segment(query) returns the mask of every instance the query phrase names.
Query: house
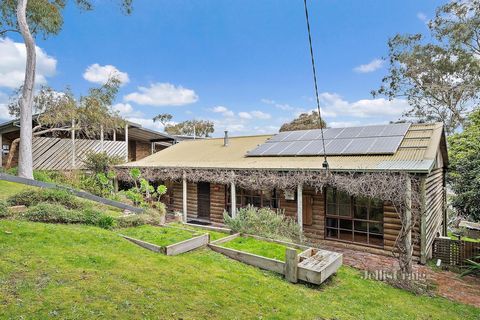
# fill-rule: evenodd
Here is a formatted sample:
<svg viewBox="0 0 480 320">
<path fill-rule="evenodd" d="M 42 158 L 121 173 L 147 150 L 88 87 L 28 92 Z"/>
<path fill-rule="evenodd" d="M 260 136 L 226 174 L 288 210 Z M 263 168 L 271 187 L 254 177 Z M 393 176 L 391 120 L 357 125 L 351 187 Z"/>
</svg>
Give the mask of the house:
<svg viewBox="0 0 480 320">
<path fill-rule="evenodd" d="M 188 220 L 214 224 L 222 224 L 224 210 L 231 215 L 237 214 L 235 209 L 249 204 L 259 207 L 269 207 L 279 209 L 287 216 L 293 217 L 300 225 L 308 241 L 320 244 L 324 243 L 389 255 L 395 250 L 402 225 L 399 211 L 393 199 L 416 199 L 419 214 L 412 232 L 413 256 L 423 262 L 432 255 L 432 244 L 436 236 L 446 233 L 445 218 L 445 172 L 448 162 L 445 134 L 441 123 L 427 124 L 393 124 L 389 125 L 323 129 L 324 141 L 321 130 L 310 130 L 283 132 L 273 135 L 229 137 L 183 142 L 141 160 L 118 166 L 120 178 L 128 179 L 127 171 L 133 167 L 142 168 L 143 176 L 153 181 L 165 183 L 169 188 L 168 206 L 170 210 L 182 212 Z M 325 155 L 329 166 L 328 172 L 323 166 Z M 376 198 L 362 193 L 377 194 Z M 394 198 L 397 189 L 402 191 Z M 413 210 L 410 204 L 408 212 Z"/>
<path fill-rule="evenodd" d="M 80 137 L 78 133 L 70 131 L 44 134 L 33 138 L 33 169 L 50 170 L 65 170 L 80 169 L 84 166 L 82 160 L 89 152 L 105 152 L 111 156 L 123 157 L 127 161 L 136 161 L 164 149 L 181 140 L 185 140 L 185 136 L 177 138 L 164 133 L 144 128 L 139 124 L 128 122 L 125 128 L 114 132 L 104 132 L 99 128 L 97 139 L 87 139 Z M 8 155 L 11 149 L 12 142 L 20 136 L 20 128 L 17 120 L 13 120 L 0 124 L 0 167 L 6 167 Z M 18 159 L 18 151 L 17 150 L 9 167 L 16 167 Z M 34 115 L 34 124 L 36 118 Z"/>
<path fill-rule="evenodd" d="M 458 224 L 458 228 L 463 229 L 465 229 L 465 236 L 468 237 L 475 239 L 480 239 L 480 223 L 477 223 L 465 220 L 461 220 Z"/>
</svg>

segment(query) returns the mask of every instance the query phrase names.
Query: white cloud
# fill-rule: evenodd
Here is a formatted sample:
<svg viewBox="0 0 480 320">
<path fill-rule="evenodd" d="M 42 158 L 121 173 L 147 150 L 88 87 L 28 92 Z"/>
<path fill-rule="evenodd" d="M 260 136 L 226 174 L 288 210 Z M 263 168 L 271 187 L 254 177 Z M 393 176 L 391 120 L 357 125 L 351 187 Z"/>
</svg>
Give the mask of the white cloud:
<svg viewBox="0 0 480 320">
<path fill-rule="evenodd" d="M 354 68 L 353 70 L 358 73 L 368 73 L 373 72 L 379 69 L 383 66 L 384 62 L 382 59 L 380 59 L 376 58 L 367 64 L 363 64 Z"/>
<path fill-rule="evenodd" d="M 122 72 L 112 65 L 106 65 L 102 66 L 96 63 L 87 67 L 83 75 L 84 79 L 92 83 L 105 84 L 110 78 L 115 77 L 120 81 L 122 85 L 129 82 L 129 77 L 126 72 Z"/>
<path fill-rule="evenodd" d="M 4 87 L 12 89 L 20 87 L 23 83 L 25 75 L 26 57 L 26 52 L 25 45 L 22 43 L 13 42 L 9 37 L 4 39 L 0 39 L 0 87 Z M 37 46 L 36 49 L 36 85 L 42 85 L 47 83 L 47 78 L 55 75 L 57 60 L 47 54 L 44 50 Z"/>
<path fill-rule="evenodd" d="M 0 122 L 1 122 L 13 119 L 13 117 L 11 117 L 8 108 L 8 96 L 5 94 L 1 92 L 0 93 Z"/>
<path fill-rule="evenodd" d="M 223 106 L 217 106 L 211 109 L 211 111 L 215 113 L 220 113 L 225 117 L 232 117 L 234 116 L 234 112 Z"/>
<path fill-rule="evenodd" d="M 261 99 L 261 102 L 266 104 L 271 105 L 278 109 L 285 111 L 290 111 L 295 110 L 299 111 L 301 109 L 292 106 L 288 104 L 284 104 L 278 103 L 274 100 L 268 99 Z"/>
<path fill-rule="evenodd" d="M 168 83 L 155 83 L 147 87 L 138 87 L 138 91 L 129 94 L 124 97 L 124 100 L 128 102 L 134 102 L 141 105 L 160 106 L 179 106 L 193 103 L 198 101 L 198 96 L 195 91 Z"/>
<path fill-rule="evenodd" d="M 343 99 L 339 94 L 324 92 L 319 95 L 321 102 L 323 114 L 329 117 L 344 117 L 373 118 L 388 118 L 389 120 L 393 120 L 401 116 L 404 111 L 409 108 L 407 101 L 402 99 L 394 99 L 391 101 L 383 98 L 371 99 L 363 99 L 352 102 L 349 102 Z"/>
<path fill-rule="evenodd" d="M 159 122 L 154 122 L 152 119 L 140 117 L 131 116 L 126 118 L 127 120 L 137 124 L 139 124 L 143 127 L 159 131 L 163 131 L 163 125 Z"/>
<path fill-rule="evenodd" d="M 246 112 L 239 112 L 238 114 L 240 118 L 245 119 L 251 119 L 252 117 L 252 115 L 250 113 Z"/>
<path fill-rule="evenodd" d="M 428 22 L 428 18 L 427 18 L 426 14 L 425 14 L 422 12 L 418 12 L 417 14 L 417 18 L 421 21 L 425 23 Z"/>
<path fill-rule="evenodd" d="M 270 119 L 271 117 L 271 115 L 267 113 L 260 111 L 252 111 L 250 112 L 253 117 L 260 119 Z"/>
<path fill-rule="evenodd" d="M 117 111 L 121 116 L 126 117 L 142 117 L 145 115 L 140 111 L 135 111 L 131 104 L 127 103 L 118 103 L 112 106 L 113 110 Z"/>
</svg>

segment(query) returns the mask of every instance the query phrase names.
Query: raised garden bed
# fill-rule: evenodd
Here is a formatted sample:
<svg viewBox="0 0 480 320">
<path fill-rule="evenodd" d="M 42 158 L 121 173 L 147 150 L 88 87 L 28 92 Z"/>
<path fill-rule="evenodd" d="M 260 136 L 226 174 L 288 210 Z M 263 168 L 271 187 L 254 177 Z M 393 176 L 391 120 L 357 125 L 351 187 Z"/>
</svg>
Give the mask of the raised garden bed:
<svg viewBox="0 0 480 320">
<path fill-rule="evenodd" d="M 259 240 L 252 237 L 235 237 L 235 238 L 227 242 L 222 243 L 221 246 L 223 247 L 258 255 L 268 258 L 275 259 L 281 261 L 285 261 L 286 253 L 287 246 L 283 244 L 267 241 Z M 303 251 L 299 249 L 296 249 L 298 254 L 299 254 Z"/>
<path fill-rule="evenodd" d="M 126 239 L 134 243 L 152 251 L 169 255 L 177 255 L 200 247 L 209 244 L 210 234 L 203 232 L 197 232 L 193 230 L 183 229 L 179 227 L 171 227 L 167 226 L 163 227 L 158 227 L 147 225 L 144 226 L 121 229 L 119 230 L 119 234 Z"/>
<path fill-rule="evenodd" d="M 315 284 L 320 284 L 326 280 L 329 276 L 336 272 L 342 264 L 342 254 L 334 252 L 281 241 L 277 241 L 260 237 L 245 235 L 235 234 L 212 242 L 208 245 L 212 250 L 223 254 L 231 258 L 256 267 L 285 275 L 286 279 L 291 282 L 295 283 L 299 280 Z"/>
</svg>

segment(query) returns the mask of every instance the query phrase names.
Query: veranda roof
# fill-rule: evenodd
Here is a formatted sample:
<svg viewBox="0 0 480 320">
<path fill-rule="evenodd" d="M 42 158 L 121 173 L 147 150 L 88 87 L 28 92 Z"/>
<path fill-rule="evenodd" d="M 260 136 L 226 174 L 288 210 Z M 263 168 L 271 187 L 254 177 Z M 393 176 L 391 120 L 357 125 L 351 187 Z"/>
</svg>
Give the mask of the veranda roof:
<svg viewBox="0 0 480 320">
<path fill-rule="evenodd" d="M 188 168 L 211 169 L 251 169 L 292 170 L 322 170 L 323 157 L 319 156 L 250 157 L 246 157 L 247 153 L 274 136 L 272 135 L 261 135 L 257 136 L 250 136 L 230 137 L 228 146 L 224 146 L 224 138 L 218 138 L 184 141 L 138 161 L 125 164 L 118 167 L 161 168 Z M 408 130 L 398 149 L 394 154 L 386 155 L 359 155 L 329 156 L 328 160 L 331 170 L 336 171 L 398 171 L 427 173 L 433 168 L 439 151 L 443 157 L 443 162 L 447 163 L 446 143 L 442 123 L 434 123 L 430 124 L 412 124 Z"/>
</svg>

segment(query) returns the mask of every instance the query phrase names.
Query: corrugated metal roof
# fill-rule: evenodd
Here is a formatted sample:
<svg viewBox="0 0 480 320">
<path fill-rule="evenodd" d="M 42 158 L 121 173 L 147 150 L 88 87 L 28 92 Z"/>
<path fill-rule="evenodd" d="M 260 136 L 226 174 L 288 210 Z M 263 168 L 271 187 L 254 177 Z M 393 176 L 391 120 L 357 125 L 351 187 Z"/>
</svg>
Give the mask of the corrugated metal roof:
<svg viewBox="0 0 480 320">
<path fill-rule="evenodd" d="M 322 156 L 246 157 L 247 153 L 266 141 L 274 135 L 254 136 L 231 137 L 227 147 L 223 146 L 223 138 L 186 141 L 168 148 L 136 162 L 126 164 L 122 167 L 197 168 L 255 169 L 292 170 L 317 170 L 322 169 Z M 442 140 L 443 126 L 440 122 L 431 124 L 412 124 L 405 136 L 397 151 L 391 155 L 369 155 L 329 156 L 328 160 L 331 170 L 338 171 L 394 171 L 427 172 L 433 167 Z"/>
</svg>

